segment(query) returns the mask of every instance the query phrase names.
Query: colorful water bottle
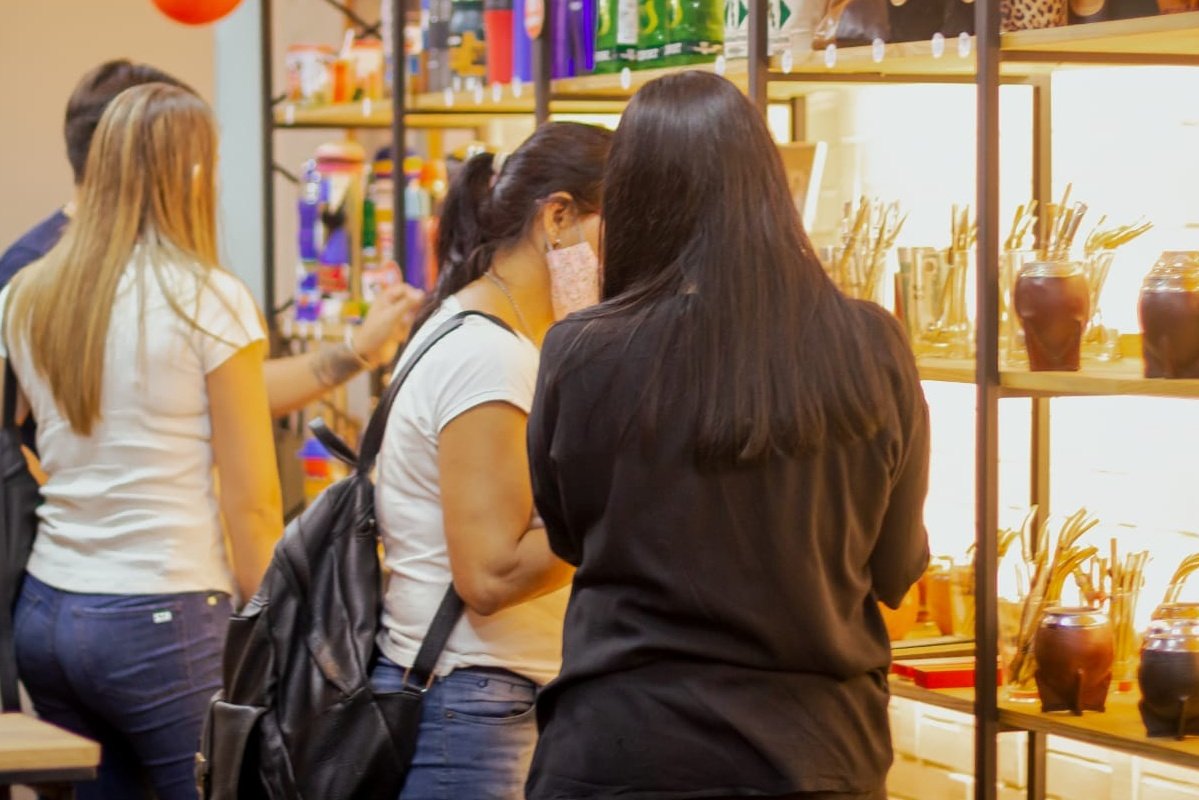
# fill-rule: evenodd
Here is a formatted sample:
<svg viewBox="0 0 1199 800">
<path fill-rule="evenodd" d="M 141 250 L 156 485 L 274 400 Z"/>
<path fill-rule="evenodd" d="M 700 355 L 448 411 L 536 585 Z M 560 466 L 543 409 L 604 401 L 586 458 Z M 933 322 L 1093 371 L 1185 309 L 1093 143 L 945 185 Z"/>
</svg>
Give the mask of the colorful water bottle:
<svg viewBox="0 0 1199 800">
<path fill-rule="evenodd" d="M 511 84 L 513 73 L 513 0 L 484 0 L 484 20 L 487 68 L 487 80 L 489 84 Z"/>
</svg>

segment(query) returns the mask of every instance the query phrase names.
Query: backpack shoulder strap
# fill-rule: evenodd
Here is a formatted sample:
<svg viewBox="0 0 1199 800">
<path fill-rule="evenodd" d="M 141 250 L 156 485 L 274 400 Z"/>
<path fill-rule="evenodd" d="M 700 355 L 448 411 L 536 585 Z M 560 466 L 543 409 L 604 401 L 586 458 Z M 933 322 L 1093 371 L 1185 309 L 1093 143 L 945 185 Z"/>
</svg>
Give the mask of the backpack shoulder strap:
<svg viewBox="0 0 1199 800">
<path fill-rule="evenodd" d="M 434 670 L 442 652 L 453 630 L 465 609 L 465 604 L 451 583 L 446 591 L 422 642 L 412 666 L 405 672 L 404 687 L 425 690 L 430 684 L 434 676 Z"/>
<path fill-rule="evenodd" d="M 462 326 L 468 317 L 475 316 L 486 319 L 515 335 L 510 326 L 498 318 L 483 312 L 468 310 L 456 314 L 441 325 L 424 341 L 392 379 L 382 396 L 368 423 L 359 452 L 358 463 L 358 472 L 365 475 L 373 469 L 383 438 L 390 412 L 400 389 L 414 368 L 433 346 L 448 334 Z"/>
<path fill-rule="evenodd" d="M 15 292 L 15 280 L 9 284 L 5 301 L 3 319 L 3 325 L 0 329 L 0 339 L 4 339 L 7 355 L 5 362 L 2 407 L 0 411 L 0 428 L 7 429 L 16 429 L 16 412 L 18 401 L 18 381 L 12 365 L 12 353 L 7 344 L 7 337 L 6 332 L 10 326 L 10 314 L 12 297 Z"/>
</svg>

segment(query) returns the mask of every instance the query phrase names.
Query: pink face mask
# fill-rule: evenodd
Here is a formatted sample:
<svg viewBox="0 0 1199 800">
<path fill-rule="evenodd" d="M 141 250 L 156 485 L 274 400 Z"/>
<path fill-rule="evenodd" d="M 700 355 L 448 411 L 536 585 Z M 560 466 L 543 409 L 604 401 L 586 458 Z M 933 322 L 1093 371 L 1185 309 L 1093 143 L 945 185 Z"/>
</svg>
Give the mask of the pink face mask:
<svg viewBox="0 0 1199 800">
<path fill-rule="evenodd" d="M 569 314 L 599 303 L 600 299 L 600 267 L 597 255 L 582 233 L 581 224 L 579 229 L 580 243 L 559 249 L 547 249 L 546 259 L 551 281 L 551 297 L 555 319 L 560 320 Z"/>
</svg>

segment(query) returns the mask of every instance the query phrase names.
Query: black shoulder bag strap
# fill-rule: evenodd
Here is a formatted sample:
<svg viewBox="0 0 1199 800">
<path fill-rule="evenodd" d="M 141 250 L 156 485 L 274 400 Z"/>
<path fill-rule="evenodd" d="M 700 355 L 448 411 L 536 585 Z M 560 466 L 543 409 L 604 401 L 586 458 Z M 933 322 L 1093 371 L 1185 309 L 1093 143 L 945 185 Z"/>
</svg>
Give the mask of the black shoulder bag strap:
<svg viewBox="0 0 1199 800">
<path fill-rule="evenodd" d="M 467 318 L 475 316 L 484 318 L 515 335 L 511 327 L 497 317 L 478 311 L 462 311 L 452 317 L 436 329 L 413 354 L 390 382 L 368 424 L 357 460 L 357 471 L 363 475 L 369 474 L 375 465 L 391 409 L 401 388 L 416 365 L 438 341 L 462 326 Z M 420 647 L 413 664 L 406 673 L 404 686 L 423 690 L 431 683 L 437 661 L 466 606 L 451 583 L 447 589 Z"/>
<path fill-rule="evenodd" d="M 0 610 L 0 710 L 7 712 L 19 711 L 20 707 L 13 624 L 16 588 L 21 583 L 14 564 L 5 564 L 4 569 L 6 574 L 0 580 L 3 584 L 2 598 L 3 606 Z M 18 394 L 18 386 L 10 352 L 5 359 L 3 398 L 3 406 L 0 412 L 0 424 L 4 431 L 3 436 L 11 436 L 15 446 L 19 436 L 15 419 Z M 6 531 L 5 550 L 9 551 L 15 549 L 6 538 L 15 537 L 16 531 Z M 7 312 L 9 303 L 5 303 L 3 328 L 7 328 L 9 320 Z M 16 523 L 15 515 L 9 514 L 9 518 L 0 524 L 9 525 Z M 5 558 L 18 558 L 20 554 L 6 551 Z M 0 328 L 0 339 L 7 341 L 4 330 Z M 11 299 L 11 288 L 7 299 Z M 23 573 L 23 563 L 20 568 Z"/>
</svg>

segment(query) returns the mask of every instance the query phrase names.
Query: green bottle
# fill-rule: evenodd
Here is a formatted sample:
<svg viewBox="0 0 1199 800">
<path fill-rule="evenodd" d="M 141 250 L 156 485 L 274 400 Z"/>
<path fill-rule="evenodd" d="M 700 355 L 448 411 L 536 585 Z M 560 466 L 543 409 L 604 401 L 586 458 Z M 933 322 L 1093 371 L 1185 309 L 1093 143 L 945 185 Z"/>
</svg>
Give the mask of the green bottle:
<svg viewBox="0 0 1199 800">
<path fill-rule="evenodd" d="M 639 0 L 639 18 L 636 57 L 636 68 L 643 69 L 663 66 L 664 50 L 667 43 L 667 26 L 668 0 Z"/>
<path fill-rule="evenodd" d="M 617 27 L 614 19 L 618 0 L 600 0 L 597 9 L 597 17 L 594 73 L 599 74 L 608 74 L 619 71 L 619 56 L 617 48 Z"/>
<path fill-rule="evenodd" d="M 625 67 L 635 67 L 638 42 L 638 0 L 600 0 L 597 17 L 595 72 L 609 74 L 618 72 Z"/>
<path fill-rule="evenodd" d="M 725 33 L 725 5 L 723 0 L 668 0 L 669 12 L 665 61 L 668 65 L 683 65 L 710 62 L 722 53 Z"/>
</svg>

